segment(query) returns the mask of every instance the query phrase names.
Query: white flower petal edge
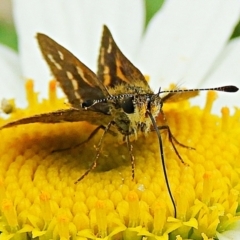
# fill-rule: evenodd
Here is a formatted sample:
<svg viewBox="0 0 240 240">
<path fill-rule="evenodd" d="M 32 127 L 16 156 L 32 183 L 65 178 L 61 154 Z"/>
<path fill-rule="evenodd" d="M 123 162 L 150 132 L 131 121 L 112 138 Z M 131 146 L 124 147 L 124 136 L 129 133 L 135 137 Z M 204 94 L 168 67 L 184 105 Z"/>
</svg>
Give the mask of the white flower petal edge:
<svg viewBox="0 0 240 240">
<path fill-rule="evenodd" d="M 217 233 L 217 236 L 219 240 L 240 240 L 240 221 L 238 221 L 238 222 L 234 224 L 231 228 L 231 230 L 226 231 L 222 233 Z"/>
<path fill-rule="evenodd" d="M 219 234 L 217 235 L 219 240 L 240 240 L 240 229 L 239 231 L 235 230 L 237 231 L 232 231 L 224 232 L 223 234 Z"/>
<path fill-rule="evenodd" d="M 19 104 L 17 105 L 22 107 L 26 106 L 25 93 L 24 86 L 24 82 L 22 78 L 22 75 L 19 63 L 20 63 L 17 53 L 15 52 L 11 49 L 3 45 L 0 45 L 0 59 L 1 79 L 0 96 L 0 100 L 1 102 L 3 98 L 9 99 L 14 97 Z"/>
<path fill-rule="evenodd" d="M 138 65 L 145 73 L 150 75 L 152 80 L 151 84 L 155 90 L 161 86 L 179 82 L 185 86 L 190 87 L 195 87 L 199 86 L 199 82 L 205 77 L 215 60 L 221 52 L 222 49 L 227 42 L 240 16 L 240 1 L 236 0 L 224 1 L 226 0 L 181 0 L 167 1 L 162 10 L 155 16 L 148 29 L 138 58 Z"/>
<path fill-rule="evenodd" d="M 214 87 L 227 85 L 232 84 L 230 85 L 235 85 L 240 89 L 240 69 L 239 65 L 240 61 L 240 38 L 237 38 L 230 41 L 222 51 L 222 52 L 216 61 L 212 68 L 212 70 L 204 82 L 204 86 L 209 87 Z M 214 107 L 213 112 L 219 114 L 222 107 L 224 106 L 239 106 L 240 92 L 239 90 L 237 93 L 223 93 L 219 92 L 218 95 L 219 96 L 218 100 L 214 102 Z M 199 98 L 193 99 L 192 103 L 197 104 L 204 105 L 200 102 L 203 97 Z M 234 108 L 232 107 L 231 110 L 233 113 Z"/>
<path fill-rule="evenodd" d="M 229 84 L 230 82 L 233 84 L 239 85 L 240 83 L 240 69 L 239 65 L 240 61 L 240 37 L 237 38 L 233 39 L 225 46 L 225 47 L 216 61 L 212 68 L 212 70 L 205 81 L 205 83 L 214 82 L 222 84 Z"/>
<path fill-rule="evenodd" d="M 144 7 L 142 1 L 116 0 L 115 1 L 109 0 L 91 0 L 73 0 L 70 2 L 55 0 L 50 2 L 21 0 L 23 1 L 14 0 L 14 13 L 16 25 L 19 36 L 19 46 L 23 72 L 25 78 L 33 78 L 36 82 L 36 90 L 41 92 L 41 96 L 46 96 L 47 92 L 47 83 L 50 78 L 50 71 L 43 60 L 35 39 L 34 38 L 37 32 L 45 33 L 75 54 L 83 62 L 94 71 L 96 71 L 98 52 L 103 24 L 107 24 L 114 36 L 114 37 L 123 50 L 131 56 L 137 51 L 144 24 Z"/>
</svg>

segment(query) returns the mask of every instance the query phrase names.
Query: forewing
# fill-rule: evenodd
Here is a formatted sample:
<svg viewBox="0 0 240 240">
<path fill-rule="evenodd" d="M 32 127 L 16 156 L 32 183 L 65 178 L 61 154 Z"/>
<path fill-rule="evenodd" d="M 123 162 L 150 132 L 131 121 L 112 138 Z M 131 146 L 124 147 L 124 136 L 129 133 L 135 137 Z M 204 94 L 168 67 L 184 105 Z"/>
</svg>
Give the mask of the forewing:
<svg viewBox="0 0 240 240">
<path fill-rule="evenodd" d="M 103 83 L 107 87 L 117 87 L 115 85 L 126 84 L 138 87 L 145 87 L 146 91 L 151 92 L 150 88 L 146 80 L 142 74 L 124 55 L 118 47 L 113 38 L 108 28 L 104 24 L 102 38 L 99 56 L 98 63 L 98 74 L 97 72 L 98 77 Z"/>
<path fill-rule="evenodd" d="M 62 46 L 49 37 L 41 33 L 37 33 L 37 38 L 40 48 L 44 58 L 47 62 L 52 72 L 56 79 L 60 84 L 63 90 L 67 96 L 70 103 L 75 107 L 80 108 L 81 104 L 86 100 L 93 99 L 101 99 L 106 97 L 107 93 L 102 83 L 92 71 L 87 67 L 70 52 Z"/>
<path fill-rule="evenodd" d="M 21 125 L 35 123 L 54 123 L 69 122 L 73 122 L 86 121 L 93 124 L 94 125 L 104 125 L 110 122 L 111 121 L 111 117 L 112 116 L 103 114 L 103 113 L 85 110 L 81 109 L 76 109 L 73 108 L 69 109 L 64 109 L 53 112 L 40 114 L 29 117 L 24 118 L 8 123 L 0 128 L 0 130 L 11 127 Z"/>
</svg>

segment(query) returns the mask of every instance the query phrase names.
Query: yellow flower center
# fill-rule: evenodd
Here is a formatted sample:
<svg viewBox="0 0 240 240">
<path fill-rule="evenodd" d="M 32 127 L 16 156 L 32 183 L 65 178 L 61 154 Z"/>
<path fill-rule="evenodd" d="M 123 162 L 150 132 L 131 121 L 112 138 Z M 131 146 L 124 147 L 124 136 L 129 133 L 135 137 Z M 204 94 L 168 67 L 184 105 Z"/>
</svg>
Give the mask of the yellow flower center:
<svg viewBox="0 0 240 240">
<path fill-rule="evenodd" d="M 237 108 L 231 117 L 228 108 L 223 108 L 221 117 L 211 114 L 212 105 L 216 97 L 215 92 L 209 92 L 204 110 L 197 107 L 190 107 L 188 100 L 176 103 L 166 103 L 163 110 L 165 117 L 157 119 L 159 125 L 168 124 L 176 140 L 185 145 L 195 148 L 194 150 L 175 145 L 185 164 L 180 161 L 168 140 L 167 131 L 162 131 L 165 161 L 167 169 L 168 178 L 177 209 L 177 218 L 173 217 L 173 207 L 169 197 L 163 175 L 157 137 L 155 132 L 151 132 L 147 136 L 139 135 L 138 140 L 132 142 L 135 161 L 135 178 L 133 182 L 132 178 L 130 156 L 125 143 L 120 144 L 117 137 L 108 133 L 104 141 L 97 167 L 86 176 L 83 180 L 75 185 L 75 181 L 84 174 L 94 160 L 96 153 L 96 147 L 101 136 L 100 132 L 90 140 L 77 148 L 70 148 L 86 139 L 96 127 L 84 122 L 52 124 L 44 124 L 36 123 L 18 126 L 1 130 L 0 161 L 0 223 L 1 239 L 27 239 L 31 238 L 48 239 L 94 239 L 98 238 L 125 239 L 140 239 L 144 237 L 148 239 L 208 239 L 231 228 L 239 219 L 240 161 L 240 127 L 239 122 L 240 112 Z M 31 81 L 27 82 L 27 95 L 29 106 L 24 110 L 15 108 L 9 119 L 0 119 L 0 125 L 20 118 L 64 108 L 68 108 L 63 99 L 57 99 L 55 89 L 55 82 L 50 82 L 49 99 L 39 103 Z"/>
</svg>

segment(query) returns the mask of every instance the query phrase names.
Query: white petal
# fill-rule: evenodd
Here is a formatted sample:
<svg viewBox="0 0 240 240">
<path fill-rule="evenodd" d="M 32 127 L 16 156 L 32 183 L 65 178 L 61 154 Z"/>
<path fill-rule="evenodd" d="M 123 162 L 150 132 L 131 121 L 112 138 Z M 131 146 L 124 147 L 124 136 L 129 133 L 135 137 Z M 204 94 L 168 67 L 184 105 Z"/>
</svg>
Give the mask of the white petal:
<svg viewBox="0 0 240 240">
<path fill-rule="evenodd" d="M 17 100 L 17 105 L 20 106 L 24 106 L 26 103 L 25 96 L 24 81 L 23 81 L 19 63 L 20 63 L 19 59 L 17 55 L 14 51 L 7 47 L 2 45 L 0 45 L 0 67 L 1 71 L 0 80 L 1 85 L 0 90 L 0 102 L 3 98 L 10 99 L 8 98 L 13 98 Z"/>
<path fill-rule="evenodd" d="M 223 50 L 221 54 L 218 58 L 213 67 L 211 72 L 204 83 L 205 85 L 208 84 L 213 83 L 223 85 L 231 84 L 232 85 L 240 85 L 240 66 L 239 68 L 240 60 L 240 38 L 235 38 L 229 42 Z"/>
<path fill-rule="evenodd" d="M 17 25 L 17 30 L 20 36 L 19 39 L 21 58 L 24 77 L 33 78 L 37 81 L 36 86 L 36 90 L 47 93 L 47 83 L 50 77 L 48 68 L 43 60 L 35 39 L 36 32 L 42 32 L 48 35 L 68 49 L 76 55 L 82 61 L 94 71 L 96 70 L 98 51 L 101 37 L 102 25 L 107 24 L 112 32 L 117 41 L 122 48 L 131 55 L 135 53 L 142 32 L 143 24 L 143 5 L 142 1 L 117 0 L 114 1 L 110 0 L 91 0 L 78 0 L 66 1 L 52 0 L 51 2 L 22 0 L 22 1 L 14 0 L 14 9 L 15 21 Z"/>
<path fill-rule="evenodd" d="M 204 83 L 204 87 L 214 87 L 228 85 L 236 85 L 240 89 L 240 66 L 239 68 L 240 60 L 240 38 L 237 38 L 230 41 L 227 45 L 223 50 L 221 54 L 215 63 L 211 73 L 208 77 Z M 214 112 L 218 114 L 223 106 L 238 106 L 239 108 L 240 90 L 236 93 L 218 93 L 219 98 L 217 100 L 214 104 Z M 197 101 L 193 103 L 198 103 Z"/>
<path fill-rule="evenodd" d="M 240 240 L 240 223 L 238 220 L 238 222 L 234 224 L 231 230 L 226 231 L 222 233 L 218 233 L 217 231 L 217 236 L 219 240 Z"/>
<path fill-rule="evenodd" d="M 240 16 L 240 1 L 236 0 L 224 1 L 226 0 L 181 0 L 167 1 L 162 10 L 156 16 L 153 20 L 150 25 L 143 43 L 143 48 L 139 58 L 139 65 L 146 73 L 151 75 L 153 87 L 158 88 L 160 83 L 164 82 L 180 82 L 189 87 L 196 87 L 198 82 L 204 78 L 215 60 L 228 40 Z"/>
<path fill-rule="evenodd" d="M 224 234 L 220 234 L 218 233 L 217 235 L 219 240 L 240 240 L 240 231 L 229 231 L 227 232 L 222 233 Z"/>
</svg>

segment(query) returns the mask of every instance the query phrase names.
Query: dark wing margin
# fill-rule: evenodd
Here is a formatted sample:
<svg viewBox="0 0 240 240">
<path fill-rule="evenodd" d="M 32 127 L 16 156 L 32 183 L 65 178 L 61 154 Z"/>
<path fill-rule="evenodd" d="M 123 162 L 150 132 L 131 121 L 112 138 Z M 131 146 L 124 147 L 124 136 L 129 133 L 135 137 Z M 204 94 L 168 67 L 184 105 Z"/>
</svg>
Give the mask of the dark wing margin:
<svg viewBox="0 0 240 240">
<path fill-rule="evenodd" d="M 75 122 L 86 121 L 93 124 L 94 125 L 98 125 L 96 119 L 100 119 L 98 120 L 101 121 L 101 124 L 107 124 L 110 120 L 111 122 L 111 117 L 110 115 L 106 115 L 100 112 L 88 111 L 81 109 L 76 109 L 73 108 L 69 109 L 63 109 L 56 111 L 47 113 L 39 114 L 32 116 L 24 118 L 8 123 L 1 127 L 0 126 L 0 130 L 11 127 L 20 125 L 36 123 L 52 123 L 71 122 Z"/>
<path fill-rule="evenodd" d="M 107 93 L 105 88 L 102 83 L 92 71 L 79 60 L 69 51 L 62 46 L 46 35 L 38 32 L 37 36 L 38 43 L 44 58 L 48 64 L 52 72 L 56 79 L 60 84 L 70 103 L 74 107 L 79 108 L 82 102 L 89 99 L 101 99 L 106 97 Z"/>
<path fill-rule="evenodd" d="M 121 84 L 126 84 L 138 87 L 144 87 L 148 90 L 151 91 L 149 86 L 145 78 L 141 72 L 131 63 L 121 51 L 118 47 L 113 38 L 108 28 L 104 24 L 100 50 L 98 62 L 98 72 L 97 74 L 99 79 L 103 82 L 104 86 L 109 87 L 114 87 Z"/>
</svg>

